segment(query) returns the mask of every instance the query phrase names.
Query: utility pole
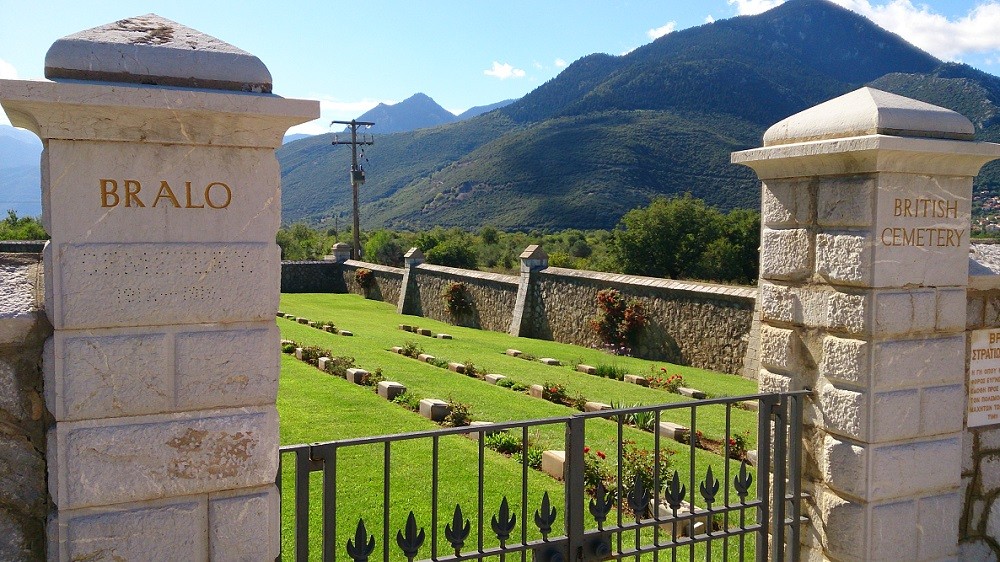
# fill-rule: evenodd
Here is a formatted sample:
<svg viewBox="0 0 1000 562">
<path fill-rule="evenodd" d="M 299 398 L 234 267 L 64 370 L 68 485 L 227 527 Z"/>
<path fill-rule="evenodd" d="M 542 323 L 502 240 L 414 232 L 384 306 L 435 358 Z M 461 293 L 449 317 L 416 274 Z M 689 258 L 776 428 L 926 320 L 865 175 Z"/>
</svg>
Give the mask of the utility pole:
<svg viewBox="0 0 1000 562">
<path fill-rule="evenodd" d="M 351 178 L 353 197 L 353 234 L 352 259 L 356 260 L 360 257 L 359 212 L 358 194 L 359 186 L 365 182 L 365 177 L 363 168 L 359 166 L 357 149 L 358 145 L 374 145 L 374 140 L 372 136 L 364 136 L 358 141 L 357 130 L 359 126 L 368 127 L 373 126 L 374 122 L 362 122 L 354 120 L 348 121 L 335 121 L 330 124 L 341 124 L 349 126 L 351 133 L 351 140 L 340 141 L 335 134 L 332 145 L 351 145 L 352 155 Z"/>
</svg>

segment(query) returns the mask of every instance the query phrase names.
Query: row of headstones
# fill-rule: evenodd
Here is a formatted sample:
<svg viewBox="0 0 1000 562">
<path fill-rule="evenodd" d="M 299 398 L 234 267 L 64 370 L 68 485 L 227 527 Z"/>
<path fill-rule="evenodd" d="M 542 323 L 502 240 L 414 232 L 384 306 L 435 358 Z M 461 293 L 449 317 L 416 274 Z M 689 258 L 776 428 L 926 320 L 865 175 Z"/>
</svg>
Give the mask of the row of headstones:
<svg viewBox="0 0 1000 562">
<path fill-rule="evenodd" d="M 679 394 L 694 399 L 702 400 L 708 398 L 705 392 L 689 387 L 679 387 L 677 391 Z M 649 380 L 645 377 L 638 375 L 626 374 L 623 378 L 624 383 L 634 384 L 640 386 L 649 387 Z M 576 371 L 591 375 L 597 375 L 597 367 L 584 364 L 577 364 Z"/>
<path fill-rule="evenodd" d="M 335 326 L 328 324 L 320 324 L 303 317 L 297 317 L 294 315 L 285 313 L 278 311 L 276 316 L 279 318 L 284 318 L 294 322 L 327 332 L 338 334 L 344 336 L 353 336 L 353 332 L 346 330 L 338 330 Z"/>
<path fill-rule="evenodd" d="M 401 330 L 423 336 L 446 340 L 453 339 L 453 336 L 449 334 L 443 333 L 434 334 L 432 330 L 424 328 L 421 328 L 404 324 L 401 324 L 397 327 Z"/>
</svg>

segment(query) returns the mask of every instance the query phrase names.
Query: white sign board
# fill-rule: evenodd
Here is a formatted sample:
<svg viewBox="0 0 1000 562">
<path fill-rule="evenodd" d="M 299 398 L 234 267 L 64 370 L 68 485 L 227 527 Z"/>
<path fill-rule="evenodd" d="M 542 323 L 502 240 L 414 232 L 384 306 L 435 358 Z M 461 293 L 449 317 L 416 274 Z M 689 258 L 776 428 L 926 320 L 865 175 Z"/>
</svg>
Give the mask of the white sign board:
<svg viewBox="0 0 1000 562">
<path fill-rule="evenodd" d="M 969 372 L 969 393 L 967 409 L 968 427 L 974 427 L 1000 423 L 1000 329 L 974 330 L 971 336 L 971 348 Z"/>
</svg>

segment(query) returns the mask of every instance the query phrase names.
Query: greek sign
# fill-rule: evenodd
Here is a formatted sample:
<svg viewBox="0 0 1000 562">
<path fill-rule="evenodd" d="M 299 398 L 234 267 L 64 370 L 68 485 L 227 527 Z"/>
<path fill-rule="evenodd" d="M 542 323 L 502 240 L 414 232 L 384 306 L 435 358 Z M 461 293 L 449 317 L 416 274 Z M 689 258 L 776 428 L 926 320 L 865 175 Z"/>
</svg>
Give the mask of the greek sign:
<svg viewBox="0 0 1000 562">
<path fill-rule="evenodd" d="M 975 330 L 971 334 L 971 350 L 969 366 L 969 391 L 967 409 L 968 427 L 974 427 L 1000 423 L 1000 329 Z"/>
</svg>

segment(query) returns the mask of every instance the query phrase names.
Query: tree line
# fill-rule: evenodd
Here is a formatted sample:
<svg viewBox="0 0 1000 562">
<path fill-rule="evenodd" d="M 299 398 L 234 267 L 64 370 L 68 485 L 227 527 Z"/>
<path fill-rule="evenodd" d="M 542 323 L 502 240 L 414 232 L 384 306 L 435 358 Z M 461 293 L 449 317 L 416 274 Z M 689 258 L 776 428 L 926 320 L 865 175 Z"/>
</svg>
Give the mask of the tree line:
<svg viewBox="0 0 1000 562">
<path fill-rule="evenodd" d="M 361 233 L 363 260 L 398 267 L 403 266 L 403 254 L 411 247 L 420 248 L 429 263 L 459 268 L 514 273 L 519 269 L 518 255 L 530 244 L 540 244 L 549 255 L 549 266 L 679 279 L 692 279 L 744 284 L 755 284 L 758 273 L 760 233 L 760 217 L 757 211 L 741 209 L 723 213 L 688 194 L 676 197 L 655 199 L 647 206 L 634 209 L 625 214 L 613 230 L 587 230 L 571 229 L 550 233 L 535 230 L 527 232 L 505 232 L 488 225 L 474 232 L 453 228 L 436 227 L 420 233 L 382 229 Z M 318 231 L 300 222 L 280 229 L 277 238 L 284 260 L 322 259 L 337 241 L 350 241 L 350 232 Z"/>
</svg>

